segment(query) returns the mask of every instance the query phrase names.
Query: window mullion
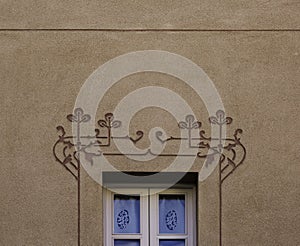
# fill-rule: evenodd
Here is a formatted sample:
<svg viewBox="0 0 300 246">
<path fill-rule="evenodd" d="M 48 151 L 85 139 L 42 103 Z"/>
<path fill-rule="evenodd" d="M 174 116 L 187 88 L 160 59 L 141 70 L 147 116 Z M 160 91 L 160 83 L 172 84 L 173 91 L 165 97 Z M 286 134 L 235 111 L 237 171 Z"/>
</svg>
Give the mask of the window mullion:
<svg viewBox="0 0 300 246">
<path fill-rule="evenodd" d="M 151 213 L 150 216 L 150 226 L 149 231 L 150 245 L 157 246 L 158 246 L 158 237 L 157 239 L 158 231 L 158 195 L 152 190 L 150 190 L 150 196 L 149 194 L 150 203 L 150 207 L 149 212 Z"/>
</svg>

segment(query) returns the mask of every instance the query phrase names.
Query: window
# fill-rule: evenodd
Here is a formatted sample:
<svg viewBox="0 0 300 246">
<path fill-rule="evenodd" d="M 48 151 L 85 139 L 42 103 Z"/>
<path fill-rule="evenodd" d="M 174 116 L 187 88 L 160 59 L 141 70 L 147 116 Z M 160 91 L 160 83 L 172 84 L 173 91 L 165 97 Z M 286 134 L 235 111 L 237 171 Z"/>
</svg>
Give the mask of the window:
<svg viewBox="0 0 300 246">
<path fill-rule="evenodd" d="M 105 197 L 105 210 L 104 214 L 105 220 L 105 246 L 192 246 L 196 245 L 195 234 L 196 229 L 195 206 L 195 188 L 174 188 L 159 192 L 159 190 L 146 188 L 142 189 L 114 189 L 114 192 L 106 190 L 104 195 Z"/>
<path fill-rule="evenodd" d="M 149 237 L 148 230 L 149 232 L 148 221 L 148 189 L 119 189 L 119 192 L 115 193 L 106 190 L 105 198 L 106 202 L 104 217 L 105 217 L 106 243 L 105 245 L 110 246 L 139 246 L 148 245 Z"/>
</svg>

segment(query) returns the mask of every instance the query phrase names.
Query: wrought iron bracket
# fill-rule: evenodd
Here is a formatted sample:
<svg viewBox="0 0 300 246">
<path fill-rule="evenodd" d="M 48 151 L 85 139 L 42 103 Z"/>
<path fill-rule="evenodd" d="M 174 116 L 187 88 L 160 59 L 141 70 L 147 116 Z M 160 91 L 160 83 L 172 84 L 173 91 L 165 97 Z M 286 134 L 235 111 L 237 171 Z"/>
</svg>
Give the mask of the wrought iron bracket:
<svg viewBox="0 0 300 246">
<path fill-rule="evenodd" d="M 77 135 L 67 135 L 63 126 L 57 126 L 56 128 L 59 134 L 58 138 L 53 147 L 53 153 L 56 161 L 60 163 L 74 178 L 77 182 L 78 190 L 78 245 L 80 245 L 80 170 L 81 166 L 80 159 L 80 155 L 88 162 L 92 165 L 94 164 L 94 158 L 101 155 L 108 156 L 152 155 L 158 157 L 183 156 L 190 156 L 190 154 L 180 153 L 164 153 L 156 154 L 150 149 L 142 153 L 125 153 L 110 151 L 103 151 L 101 147 L 111 147 L 112 140 L 117 139 L 125 141 L 129 141 L 136 144 L 143 139 L 145 133 L 141 130 L 137 130 L 135 136 L 126 135 L 124 136 L 118 136 L 114 135 L 113 130 L 122 126 L 122 122 L 115 119 L 113 113 L 109 113 L 105 114 L 104 119 L 100 119 L 97 123 L 98 125 L 95 129 L 95 134 L 92 136 L 81 136 L 80 131 L 82 124 L 91 120 L 90 115 L 84 113 L 83 109 L 77 107 L 72 114 L 67 115 L 67 120 L 77 125 Z M 189 148 L 199 149 L 196 154 L 198 158 L 206 158 L 206 165 L 209 165 L 213 160 L 218 160 L 218 164 L 219 206 L 219 245 L 222 245 L 222 186 L 225 180 L 229 178 L 244 161 L 246 157 L 246 147 L 240 142 L 242 129 L 236 129 L 232 137 L 222 137 L 222 133 L 224 126 L 232 124 L 233 120 L 231 117 L 226 117 L 224 111 L 218 110 L 215 116 L 208 117 L 209 123 L 218 127 L 220 133 L 218 138 L 208 137 L 203 129 L 201 129 L 202 123 L 195 120 L 194 115 L 186 115 L 185 120 L 178 123 L 178 127 L 183 131 L 187 131 L 187 137 L 171 136 L 164 138 L 162 132 L 156 132 L 156 139 L 162 144 L 178 141 L 184 141 Z M 88 151 L 92 148 L 98 148 L 98 152 Z M 218 143 L 217 145 L 211 145 L 212 140 Z M 191 136 L 195 131 L 199 134 L 196 136 Z"/>
</svg>

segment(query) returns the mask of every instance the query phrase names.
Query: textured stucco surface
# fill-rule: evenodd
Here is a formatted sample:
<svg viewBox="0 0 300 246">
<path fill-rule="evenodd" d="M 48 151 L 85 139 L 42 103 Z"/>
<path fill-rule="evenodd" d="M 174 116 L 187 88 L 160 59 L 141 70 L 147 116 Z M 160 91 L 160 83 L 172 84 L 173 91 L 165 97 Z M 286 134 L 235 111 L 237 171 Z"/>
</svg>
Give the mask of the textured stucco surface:
<svg viewBox="0 0 300 246">
<path fill-rule="evenodd" d="M 1 155 L 0 176 L 0 245 L 76 245 L 77 236 L 76 191 L 76 181 L 53 158 L 52 147 L 57 138 L 56 125 L 64 125 L 67 131 L 71 133 L 71 126 L 64 117 L 72 111 L 77 94 L 87 77 L 97 68 L 110 59 L 131 51 L 150 49 L 166 50 L 185 56 L 200 66 L 213 81 L 221 96 L 228 116 L 234 119 L 232 127 L 227 130 L 230 135 L 235 128 L 243 128 L 242 141 L 247 149 L 247 160 L 224 185 L 223 224 L 224 231 L 223 240 L 224 245 L 300 245 L 300 212 L 299 119 L 300 35 L 298 31 L 252 31 L 234 32 L 222 31 L 176 32 L 156 31 L 142 32 L 80 31 L 0 31 L 0 91 L 1 113 L 0 123 L 1 131 L 0 151 Z M 44 4 L 42 9 L 32 1 L 20 2 L 14 1 L 1 1 L 2 16 L 1 28 L 164 28 L 169 21 L 175 28 L 298 28 L 297 1 L 281 1 L 260 3 L 274 6 L 273 12 L 263 11 L 259 8 L 252 12 L 234 10 L 247 8 L 228 1 L 215 8 L 206 3 L 207 9 L 192 3 L 184 7 L 177 3 L 162 22 L 162 10 L 155 11 L 157 6 L 152 2 L 145 4 L 157 14 L 135 23 L 141 10 L 130 13 L 127 22 L 122 22 L 122 15 L 127 16 L 129 10 L 136 9 L 130 5 L 104 4 L 109 11 L 120 10 L 104 16 L 89 5 L 87 10 L 79 8 L 83 3 L 77 2 L 69 8 L 63 3 Z M 102 118 L 105 112 L 112 111 L 120 99 L 130 91 L 146 85 L 164 86 L 181 94 L 193 108 L 199 120 L 203 122 L 203 128 L 208 129 L 208 115 L 202 102 L 195 99 L 196 95 L 180 81 L 167 75 L 148 73 L 141 73 L 124 78 L 110 91 L 99 107 L 98 118 Z M 82 197 L 82 245 L 102 245 L 102 188 L 88 177 L 83 170 Z M 199 245 L 218 245 L 218 223 L 217 210 L 218 198 L 215 173 L 199 185 L 198 216 L 199 226 L 198 231 Z M 154 126 L 161 126 L 171 135 L 179 134 L 176 123 L 170 115 L 160 110 L 151 108 L 140 112 L 134 118 L 131 131 L 142 129 L 146 132 Z M 159 171 L 173 159 L 162 158 L 144 165 L 121 157 L 111 158 L 115 166 L 124 171 Z M 203 161 L 197 159 L 190 171 L 199 171 Z M 197 10 L 206 11 L 208 18 L 195 15 Z M 81 9 L 88 19 L 78 18 Z M 149 142 L 145 139 L 139 146 L 144 148 Z M 5 8 L 14 10 L 15 15 L 9 13 Z M 178 146 L 170 146 L 168 150 L 176 150 Z M 161 5 L 161 10 L 169 7 Z"/>
<path fill-rule="evenodd" d="M 0 28 L 82 28 L 133 29 L 233 29 L 295 29 L 300 27 L 299 13 L 300 7 L 299 1 L 295 0 L 278 0 L 274 1 L 254 0 L 250 1 L 244 0 L 237 1 L 227 0 L 220 1 L 214 0 L 204 0 L 200 1 L 196 0 L 181 1 L 177 0 L 165 1 L 157 1 L 153 0 L 145 1 L 132 1 L 128 0 L 120 1 L 113 0 L 113 1 L 94 0 L 90 1 L 62 1 L 56 0 L 44 1 L 28 0 L 24 1 L 10 0 L 1 0 L 0 5 L 1 17 Z"/>
</svg>

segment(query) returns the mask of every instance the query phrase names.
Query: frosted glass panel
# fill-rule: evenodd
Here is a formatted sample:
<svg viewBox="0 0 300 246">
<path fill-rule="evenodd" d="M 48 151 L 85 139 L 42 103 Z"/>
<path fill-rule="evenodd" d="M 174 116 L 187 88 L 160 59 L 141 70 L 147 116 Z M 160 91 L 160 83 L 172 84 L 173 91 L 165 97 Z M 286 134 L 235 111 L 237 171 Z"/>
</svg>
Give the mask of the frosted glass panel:
<svg viewBox="0 0 300 246">
<path fill-rule="evenodd" d="M 124 240 L 116 239 L 118 240 L 114 240 L 114 246 L 140 246 L 140 241 L 138 240 Z"/>
<path fill-rule="evenodd" d="M 167 194 L 169 195 L 159 195 L 159 232 L 162 233 L 166 233 L 171 234 L 169 233 L 184 234 L 185 232 L 185 196 L 183 195 L 171 195 Z"/>
<path fill-rule="evenodd" d="M 114 195 L 114 233 L 140 233 L 140 197 L 138 196 L 116 195 Z"/>
<path fill-rule="evenodd" d="M 185 246 L 185 240 L 160 240 L 159 246 Z"/>
</svg>

